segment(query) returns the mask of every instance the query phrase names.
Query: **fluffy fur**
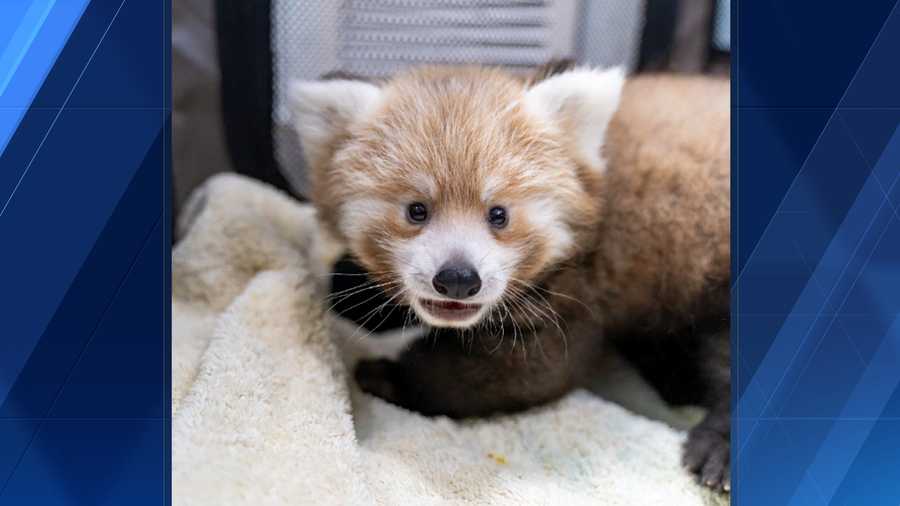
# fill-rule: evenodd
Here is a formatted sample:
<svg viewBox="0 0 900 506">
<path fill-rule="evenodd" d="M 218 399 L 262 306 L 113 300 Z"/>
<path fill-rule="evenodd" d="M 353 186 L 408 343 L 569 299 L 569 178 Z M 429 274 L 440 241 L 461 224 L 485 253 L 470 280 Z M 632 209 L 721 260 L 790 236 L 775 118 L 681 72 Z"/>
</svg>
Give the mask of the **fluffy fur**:
<svg viewBox="0 0 900 506">
<path fill-rule="evenodd" d="M 603 350 L 603 337 L 613 338 L 640 364 L 650 351 L 670 343 L 692 350 L 674 369 L 644 359 L 649 373 L 671 385 L 672 376 L 692 389 L 682 401 L 706 403 L 711 413 L 690 435 L 684 463 L 709 486 L 728 489 L 729 181 L 729 98 L 727 82 L 699 78 L 645 77 L 625 81 L 620 70 L 573 69 L 555 64 L 527 79 L 495 69 L 426 67 L 407 72 L 381 84 L 344 80 L 297 83 L 293 89 L 297 127 L 312 173 L 313 197 L 322 221 L 394 299 L 412 306 L 421 319 L 435 327 L 430 339 L 416 344 L 397 361 L 363 362 L 356 373 L 363 388 L 396 403 L 426 413 L 461 417 L 524 409 L 556 398 L 582 383 Z M 480 292 L 465 301 L 479 309 L 468 318 L 450 321 L 427 310 L 427 301 L 445 299 L 430 282 L 445 262 L 461 258 L 475 267 L 483 282 Z M 426 204 L 430 214 L 426 223 L 413 223 L 405 217 L 408 204 L 415 202 Z M 510 220 L 504 228 L 490 227 L 485 217 L 495 205 L 505 208 Z"/>
<path fill-rule="evenodd" d="M 403 297 L 431 324 L 442 325 L 417 306 L 422 298 L 435 298 L 430 281 L 437 270 L 450 256 L 463 256 L 478 267 L 485 286 L 472 302 L 483 304 L 483 311 L 461 326 L 467 327 L 483 318 L 514 279 L 530 280 L 556 263 L 571 256 L 582 237 L 593 232 L 599 213 L 594 195 L 603 166 L 599 156 L 586 154 L 600 149 L 598 139 L 584 135 L 573 141 L 565 132 L 603 130 L 615 110 L 622 81 L 622 72 L 581 70 L 555 76 L 530 88 L 521 80 L 498 70 L 475 68 L 427 68 L 402 75 L 378 88 L 371 84 L 339 80 L 297 84 L 292 88 L 300 136 L 313 172 L 313 199 L 333 233 L 344 239 L 361 262 L 384 284 L 402 280 Z M 485 226 L 485 214 L 491 205 L 504 205 L 512 216 L 509 226 L 499 232 Z M 404 214 L 407 203 L 424 202 L 432 212 L 427 228 L 409 224 Z M 575 162 L 568 153 L 581 153 L 591 164 Z M 323 135 L 323 126 L 331 127 L 331 135 Z M 330 86 L 332 95 L 321 93 Z M 594 79 L 604 84 L 597 89 Z"/>
</svg>

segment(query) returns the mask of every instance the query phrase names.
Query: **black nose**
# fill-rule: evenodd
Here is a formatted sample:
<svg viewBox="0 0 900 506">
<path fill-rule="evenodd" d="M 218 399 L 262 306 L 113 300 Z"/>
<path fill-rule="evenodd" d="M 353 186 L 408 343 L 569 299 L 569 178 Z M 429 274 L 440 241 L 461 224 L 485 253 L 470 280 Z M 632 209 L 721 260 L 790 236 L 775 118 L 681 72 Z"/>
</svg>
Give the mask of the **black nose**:
<svg viewBox="0 0 900 506">
<path fill-rule="evenodd" d="M 457 264 L 453 265 L 444 265 L 438 273 L 433 277 L 433 285 L 436 291 L 441 294 L 456 299 L 465 299 L 478 293 L 481 287 L 481 280 L 476 270 L 470 264 Z"/>
</svg>

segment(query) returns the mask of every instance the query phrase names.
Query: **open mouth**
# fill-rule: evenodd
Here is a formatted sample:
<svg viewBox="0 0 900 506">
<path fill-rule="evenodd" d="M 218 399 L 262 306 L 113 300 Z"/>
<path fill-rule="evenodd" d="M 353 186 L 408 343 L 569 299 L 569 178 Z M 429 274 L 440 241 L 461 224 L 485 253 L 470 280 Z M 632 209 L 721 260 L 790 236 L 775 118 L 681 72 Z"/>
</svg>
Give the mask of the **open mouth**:
<svg viewBox="0 0 900 506">
<path fill-rule="evenodd" d="M 468 304 L 452 301 L 444 301 L 425 299 L 421 299 L 420 301 L 423 308 L 429 313 L 436 318 L 449 321 L 463 321 L 471 318 L 479 312 L 482 306 L 481 304 Z"/>
</svg>

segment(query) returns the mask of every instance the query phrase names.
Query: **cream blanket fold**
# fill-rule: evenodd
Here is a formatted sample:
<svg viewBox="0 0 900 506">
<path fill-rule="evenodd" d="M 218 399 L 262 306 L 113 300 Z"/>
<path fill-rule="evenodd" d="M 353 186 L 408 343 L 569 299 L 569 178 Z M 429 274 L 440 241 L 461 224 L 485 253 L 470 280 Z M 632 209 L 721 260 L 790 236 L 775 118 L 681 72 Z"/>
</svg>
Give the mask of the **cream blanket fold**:
<svg viewBox="0 0 900 506">
<path fill-rule="evenodd" d="M 183 211 L 173 255 L 173 400 L 172 439 L 173 497 L 175 505 L 417 505 L 421 504 L 574 505 L 692 505 L 728 503 L 696 485 L 679 463 L 684 432 L 627 410 L 588 391 L 576 391 L 556 403 L 517 415 L 461 422 L 420 416 L 359 392 L 348 371 L 360 356 L 392 353 L 401 338 L 366 338 L 351 325 L 325 313 L 326 269 L 338 251 L 316 228 L 313 209 L 257 182 L 234 175 L 216 176 L 194 193 Z M 653 416 L 676 422 L 681 414 L 668 409 L 627 369 L 611 367 L 616 372 L 600 377 L 601 390 Z"/>
</svg>

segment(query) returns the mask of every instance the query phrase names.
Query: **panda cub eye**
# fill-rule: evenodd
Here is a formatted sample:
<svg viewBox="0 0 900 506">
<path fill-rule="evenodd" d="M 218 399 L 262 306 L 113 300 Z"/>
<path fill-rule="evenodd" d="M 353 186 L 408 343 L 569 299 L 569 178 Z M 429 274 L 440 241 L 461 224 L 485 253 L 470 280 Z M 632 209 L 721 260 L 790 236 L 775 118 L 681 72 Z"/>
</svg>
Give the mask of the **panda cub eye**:
<svg viewBox="0 0 900 506">
<path fill-rule="evenodd" d="M 423 204 L 418 202 L 414 202 L 416 203 L 409 204 L 407 208 L 407 217 L 410 222 L 414 224 L 421 224 L 426 222 L 428 217 L 428 212 L 427 207 Z"/>
<path fill-rule="evenodd" d="M 507 212 L 505 208 L 500 206 L 495 206 L 490 209 L 488 215 L 488 221 L 492 227 L 499 229 L 503 228 L 507 225 L 508 221 L 508 217 Z"/>
</svg>

